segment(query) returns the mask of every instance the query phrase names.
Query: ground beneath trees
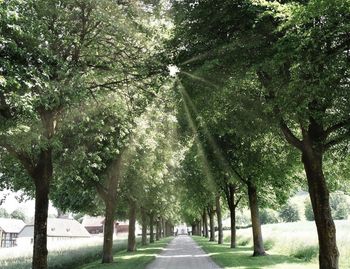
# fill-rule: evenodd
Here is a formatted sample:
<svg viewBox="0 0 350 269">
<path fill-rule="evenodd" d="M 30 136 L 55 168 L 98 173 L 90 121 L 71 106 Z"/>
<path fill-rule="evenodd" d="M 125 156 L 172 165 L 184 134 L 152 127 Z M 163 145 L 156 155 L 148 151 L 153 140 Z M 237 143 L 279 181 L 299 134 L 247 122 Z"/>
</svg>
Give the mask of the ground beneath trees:
<svg viewBox="0 0 350 269">
<path fill-rule="evenodd" d="M 209 255 L 204 252 L 191 237 L 182 235 L 175 238 L 157 257 L 151 264 L 146 267 L 146 269 L 187 269 L 191 268 L 210 269 L 219 269 L 220 267 L 213 262 Z"/>
</svg>

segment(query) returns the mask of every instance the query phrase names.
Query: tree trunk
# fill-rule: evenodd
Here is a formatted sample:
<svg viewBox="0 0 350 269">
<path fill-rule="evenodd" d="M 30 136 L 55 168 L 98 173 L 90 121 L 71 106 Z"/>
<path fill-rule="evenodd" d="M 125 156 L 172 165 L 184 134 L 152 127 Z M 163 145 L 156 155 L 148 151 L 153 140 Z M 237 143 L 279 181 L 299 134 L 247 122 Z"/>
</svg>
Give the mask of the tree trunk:
<svg viewBox="0 0 350 269">
<path fill-rule="evenodd" d="M 147 245 L 147 215 L 145 210 L 142 206 L 141 208 L 141 214 L 142 230 L 142 239 L 141 243 L 143 246 Z"/>
<path fill-rule="evenodd" d="M 210 237 L 209 241 L 215 241 L 215 231 L 214 216 L 215 212 L 211 207 L 208 211 L 209 215 L 210 232 Z"/>
<path fill-rule="evenodd" d="M 163 217 L 162 219 L 162 237 L 166 237 L 165 226 L 165 221 Z"/>
<path fill-rule="evenodd" d="M 33 250 L 32 269 L 47 269 L 47 257 L 48 253 L 47 246 L 47 221 L 48 215 L 49 197 L 49 189 L 50 183 L 52 176 L 53 171 L 52 160 L 52 149 L 48 149 L 42 151 L 40 155 L 38 164 L 37 165 L 32 176 L 34 180 L 35 186 L 35 208 L 34 231 L 34 239 Z"/>
<path fill-rule="evenodd" d="M 192 226 L 192 235 L 196 235 L 196 225 L 194 224 L 190 225 Z"/>
<path fill-rule="evenodd" d="M 240 201 L 240 199 L 238 199 L 237 203 L 235 203 L 236 187 L 236 185 L 231 183 L 227 183 L 224 189 L 228 207 L 230 212 L 231 237 L 230 246 L 232 248 L 236 248 L 236 209 Z"/>
<path fill-rule="evenodd" d="M 263 243 L 261 228 L 261 227 L 258 204 L 257 191 L 256 187 L 254 185 L 251 181 L 248 181 L 248 185 L 247 183 L 248 188 L 249 204 L 251 215 L 253 238 L 254 249 L 253 256 L 262 256 L 266 255 L 266 254 Z"/>
<path fill-rule="evenodd" d="M 133 199 L 129 204 L 129 220 L 128 239 L 128 244 L 127 251 L 130 252 L 135 252 L 136 250 L 136 238 L 135 234 L 136 226 L 136 203 Z"/>
<path fill-rule="evenodd" d="M 23 162 L 24 166 L 34 181 L 35 187 L 35 199 L 34 234 L 32 269 L 47 269 L 47 258 L 48 254 L 47 245 L 47 224 L 49 200 L 49 195 L 50 185 L 53 173 L 52 150 L 50 143 L 46 149 L 42 149 L 39 155 L 38 162 L 34 168 L 28 160 L 27 156 L 23 156 Z M 43 138 L 44 136 L 48 143 L 53 137 L 55 133 L 56 119 L 55 121 L 56 111 L 47 111 L 43 109 L 39 111 L 43 128 Z"/>
<path fill-rule="evenodd" d="M 329 192 L 323 172 L 322 163 L 322 154 L 313 154 L 313 156 L 304 152 L 302 155 L 302 159 L 307 177 L 310 197 L 317 227 L 319 246 L 319 269 L 339 269 L 338 259 L 339 261 L 339 254 L 336 242 L 336 229 L 332 218 L 330 205 L 329 202 Z"/>
<path fill-rule="evenodd" d="M 231 227 L 230 232 L 231 230 L 231 235 L 230 248 L 236 248 L 236 219 L 235 208 L 231 209 L 230 207 L 230 219 Z"/>
<path fill-rule="evenodd" d="M 216 198 L 216 210 L 218 226 L 218 244 L 223 244 L 223 233 L 222 220 L 222 216 L 220 200 L 220 196 L 218 195 Z"/>
<path fill-rule="evenodd" d="M 208 238 L 208 224 L 207 211 L 205 208 L 203 211 L 203 217 L 202 215 L 203 221 L 203 227 L 204 233 L 204 237 Z"/>
<path fill-rule="evenodd" d="M 160 239 L 160 228 L 161 230 L 160 225 L 160 221 L 161 220 L 157 219 L 156 224 L 156 241 L 159 241 Z"/>
<path fill-rule="evenodd" d="M 116 209 L 115 201 L 107 201 L 105 211 L 104 235 L 103 250 L 102 259 L 102 263 L 112 263 L 113 261 L 113 243 L 114 223 L 115 223 L 114 216 Z"/>
<path fill-rule="evenodd" d="M 150 215 L 150 243 L 154 243 L 154 217 L 152 212 Z"/>
</svg>

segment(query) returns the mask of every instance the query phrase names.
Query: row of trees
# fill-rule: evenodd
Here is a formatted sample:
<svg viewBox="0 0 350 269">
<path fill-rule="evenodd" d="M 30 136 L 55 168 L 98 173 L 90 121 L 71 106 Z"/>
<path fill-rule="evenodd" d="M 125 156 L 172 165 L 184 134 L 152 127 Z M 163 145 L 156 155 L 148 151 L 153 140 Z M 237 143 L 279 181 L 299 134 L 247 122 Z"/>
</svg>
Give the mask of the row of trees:
<svg viewBox="0 0 350 269">
<path fill-rule="evenodd" d="M 251 211 L 254 247 L 254 255 L 265 255 L 260 226 L 258 207 L 278 205 L 283 202 L 294 185 L 306 185 L 309 191 L 319 239 L 319 264 L 322 269 L 339 269 L 338 261 L 339 255 L 336 242 L 336 230 L 332 217 L 328 191 L 346 185 L 344 179 L 348 165 L 350 128 L 349 63 L 349 2 L 344 0 L 306 1 L 194 1 L 183 1 L 173 1 L 175 31 L 170 47 L 174 49 L 174 60 L 179 69 L 178 91 L 182 98 L 182 123 L 184 131 L 192 130 L 194 153 L 189 153 L 188 158 L 199 160 L 201 164 L 193 168 L 194 176 L 208 179 L 205 187 L 215 196 L 224 196 L 227 200 L 233 224 L 235 207 L 238 201 L 248 203 Z M 205 205 L 204 201 L 210 201 L 211 207 L 215 204 L 213 199 L 203 199 L 198 205 Z M 198 220 L 203 208 L 196 210 Z M 235 238 L 233 230 L 231 238 Z"/>
<path fill-rule="evenodd" d="M 0 0 L 0 161 L 1 187 L 24 191 L 35 199 L 34 247 L 32 269 L 47 269 L 47 223 L 49 198 L 63 211 L 103 214 L 105 218 L 103 253 L 102 263 L 112 263 L 113 226 L 116 216 L 130 220 L 129 251 L 136 251 L 135 222 L 138 218 L 142 224 L 142 243 L 147 244 L 147 225 L 150 231 L 150 242 L 154 241 L 153 228 L 157 228 L 156 239 L 163 234 L 170 235 L 177 207 L 171 183 L 174 179 L 181 154 L 181 146 L 176 144 L 173 133 L 176 120 L 170 104 L 169 83 L 164 79 L 168 71 L 165 63 L 161 61 L 164 54 L 163 40 L 167 39 L 168 27 L 163 17 L 162 4 L 157 1 L 67 0 L 52 1 L 40 0 L 22 1 L 16 0 Z"/>
</svg>

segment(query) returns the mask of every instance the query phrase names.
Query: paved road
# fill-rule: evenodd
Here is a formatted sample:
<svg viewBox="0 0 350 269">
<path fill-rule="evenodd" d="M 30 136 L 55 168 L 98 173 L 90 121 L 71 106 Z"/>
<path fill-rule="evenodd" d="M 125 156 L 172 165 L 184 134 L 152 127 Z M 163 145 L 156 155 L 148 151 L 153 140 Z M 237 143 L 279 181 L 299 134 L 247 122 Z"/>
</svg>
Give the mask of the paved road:
<svg viewBox="0 0 350 269">
<path fill-rule="evenodd" d="M 146 267 L 146 269 L 220 269 L 220 267 L 213 262 L 209 255 L 204 252 L 195 242 L 191 237 L 182 235 L 178 236 L 169 243 L 165 250 L 162 251 L 151 264 Z"/>
</svg>

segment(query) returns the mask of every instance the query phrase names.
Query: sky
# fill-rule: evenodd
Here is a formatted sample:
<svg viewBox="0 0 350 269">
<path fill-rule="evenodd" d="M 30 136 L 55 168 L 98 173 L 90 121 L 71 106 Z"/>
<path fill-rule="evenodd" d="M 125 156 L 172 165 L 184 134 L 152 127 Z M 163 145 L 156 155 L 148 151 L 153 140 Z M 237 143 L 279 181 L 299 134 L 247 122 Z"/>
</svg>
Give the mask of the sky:
<svg viewBox="0 0 350 269">
<path fill-rule="evenodd" d="M 16 198 L 21 196 L 23 192 L 14 192 L 7 190 L 2 190 L 4 191 L 0 191 L 0 208 L 4 208 L 9 213 L 10 213 L 17 209 L 21 209 L 26 215 L 28 218 L 32 218 L 34 216 L 35 202 L 33 199 L 29 199 L 29 197 L 25 196 L 24 197 L 26 198 L 23 202 L 19 202 Z M 49 215 L 53 214 L 57 214 L 57 210 L 53 207 L 51 202 L 50 201 L 49 210 Z"/>
</svg>

